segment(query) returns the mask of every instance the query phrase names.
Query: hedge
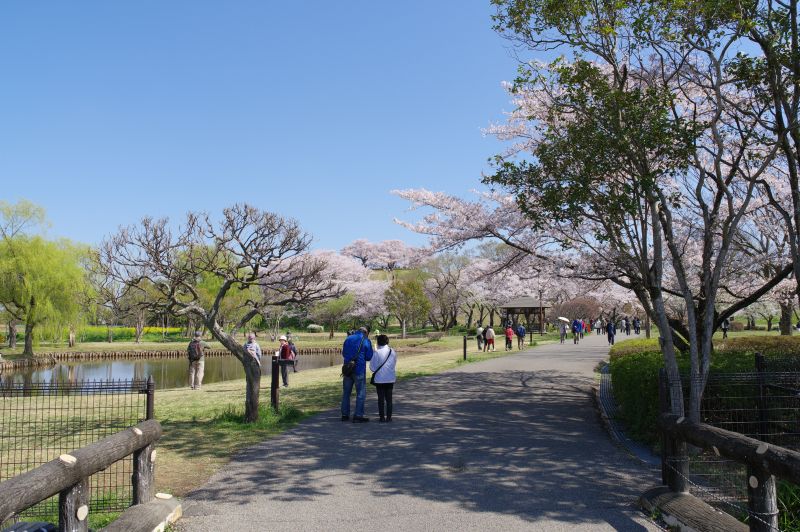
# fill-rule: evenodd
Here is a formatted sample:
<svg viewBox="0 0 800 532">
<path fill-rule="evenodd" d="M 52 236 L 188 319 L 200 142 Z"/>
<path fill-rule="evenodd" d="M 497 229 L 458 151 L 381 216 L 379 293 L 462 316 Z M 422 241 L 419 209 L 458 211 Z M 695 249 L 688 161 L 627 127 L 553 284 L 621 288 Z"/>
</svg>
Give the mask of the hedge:
<svg viewBox="0 0 800 532">
<path fill-rule="evenodd" d="M 627 426 L 632 437 L 650 444 L 656 443 L 658 436 L 656 424 L 658 412 L 658 377 L 659 369 L 665 366 L 656 338 L 626 341 L 614 346 L 610 353 L 610 368 L 615 398 L 620 408 L 620 416 Z M 765 356 L 790 357 L 800 357 L 800 337 L 762 336 L 745 336 L 715 342 L 711 365 L 712 372 L 754 372 L 754 354 L 761 351 Z M 678 364 L 681 371 L 688 373 L 690 366 L 689 356 L 681 353 L 678 357 Z"/>
</svg>

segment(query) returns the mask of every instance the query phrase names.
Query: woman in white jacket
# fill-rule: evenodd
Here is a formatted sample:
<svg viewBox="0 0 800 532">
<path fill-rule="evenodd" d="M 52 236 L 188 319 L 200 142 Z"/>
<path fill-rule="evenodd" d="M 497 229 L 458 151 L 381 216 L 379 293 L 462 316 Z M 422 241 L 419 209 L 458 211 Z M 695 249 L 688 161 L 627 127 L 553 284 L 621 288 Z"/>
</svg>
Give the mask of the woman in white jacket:
<svg viewBox="0 0 800 532">
<path fill-rule="evenodd" d="M 378 335 L 377 338 L 378 349 L 374 351 L 373 357 L 370 361 L 370 368 L 373 373 L 373 377 L 372 381 L 376 387 L 378 399 L 379 419 L 380 422 L 391 422 L 393 405 L 392 400 L 392 393 L 394 384 L 396 380 L 396 370 L 397 354 L 389 345 L 389 338 L 385 335 Z"/>
</svg>

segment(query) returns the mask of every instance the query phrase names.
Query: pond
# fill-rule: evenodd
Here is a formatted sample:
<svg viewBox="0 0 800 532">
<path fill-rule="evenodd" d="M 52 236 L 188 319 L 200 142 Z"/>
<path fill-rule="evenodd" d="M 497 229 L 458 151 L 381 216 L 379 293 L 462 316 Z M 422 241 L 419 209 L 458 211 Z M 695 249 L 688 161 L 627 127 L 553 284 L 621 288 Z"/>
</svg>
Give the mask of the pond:
<svg viewBox="0 0 800 532">
<path fill-rule="evenodd" d="M 157 389 L 177 388 L 187 386 L 188 361 L 184 359 L 123 360 L 113 360 L 67 363 L 59 363 L 51 367 L 26 369 L 8 373 L 0 374 L 0 384 L 40 382 L 74 382 L 96 380 L 119 380 L 146 379 L 150 374 L 154 377 Z M 241 363 L 233 356 L 206 357 L 203 383 L 205 384 L 245 378 Z M 337 354 L 311 354 L 298 356 L 297 370 L 330 367 L 341 363 L 341 356 Z M 270 372 L 270 360 L 265 356 L 262 360 L 262 369 L 267 379 Z"/>
</svg>

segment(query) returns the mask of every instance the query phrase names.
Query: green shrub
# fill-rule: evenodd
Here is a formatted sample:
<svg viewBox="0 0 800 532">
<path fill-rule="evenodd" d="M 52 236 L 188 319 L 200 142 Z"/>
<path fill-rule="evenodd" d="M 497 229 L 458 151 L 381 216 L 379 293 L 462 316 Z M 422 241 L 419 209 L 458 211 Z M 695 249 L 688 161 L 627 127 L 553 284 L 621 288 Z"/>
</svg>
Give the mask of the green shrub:
<svg viewBox="0 0 800 532">
<path fill-rule="evenodd" d="M 654 443 L 658 437 L 656 424 L 658 412 L 658 374 L 664 363 L 657 339 L 637 339 L 623 342 L 613 347 L 610 353 L 610 367 L 615 398 L 620 408 L 620 416 L 629 428 L 632 436 L 648 443 Z M 762 336 L 745 336 L 715 342 L 711 363 L 711 372 L 750 372 L 755 370 L 755 352 L 762 352 L 765 356 L 800 357 L 800 337 Z M 682 373 L 689 373 L 691 363 L 687 354 L 678 354 L 678 366 Z"/>
<path fill-rule="evenodd" d="M 620 408 L 620 416 L 627 426 L 632 437 L 653 444 L 657 438 L 657 429 L 656 424 L 658 413 L 658 377 L 659 369 L 664 366 L 661 352 L 652 350 L 635 353 L 629 353 L 623 356 L 612 357 L 610 363 L 613 389 L 615 398 Z"/>
</svg>

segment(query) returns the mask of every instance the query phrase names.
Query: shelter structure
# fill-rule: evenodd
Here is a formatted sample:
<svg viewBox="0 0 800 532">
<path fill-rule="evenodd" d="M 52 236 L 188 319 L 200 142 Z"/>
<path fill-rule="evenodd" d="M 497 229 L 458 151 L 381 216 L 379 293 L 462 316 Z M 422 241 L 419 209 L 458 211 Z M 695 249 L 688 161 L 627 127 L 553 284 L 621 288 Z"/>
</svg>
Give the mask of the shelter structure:
<svg viewBox="0 0 800 532">
<path fill-rule="evenodd" d="M 538 323 L 538 328 L 541 335 L 544 331 L 544 317 L 549 306 L 545 304 L 541 299 L 528 295 L 515 298 L 500 306 L 501 315 L 504 315 L 506 322 L 510 321 L 517 323 L 520 315 L 525 317 L 526 326 L 532 333 L 532 326 L 531 317 L 534 317 Z"/>
</svg>

